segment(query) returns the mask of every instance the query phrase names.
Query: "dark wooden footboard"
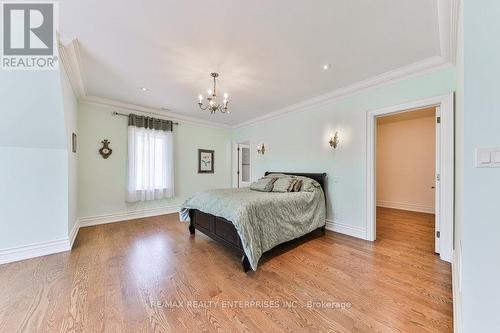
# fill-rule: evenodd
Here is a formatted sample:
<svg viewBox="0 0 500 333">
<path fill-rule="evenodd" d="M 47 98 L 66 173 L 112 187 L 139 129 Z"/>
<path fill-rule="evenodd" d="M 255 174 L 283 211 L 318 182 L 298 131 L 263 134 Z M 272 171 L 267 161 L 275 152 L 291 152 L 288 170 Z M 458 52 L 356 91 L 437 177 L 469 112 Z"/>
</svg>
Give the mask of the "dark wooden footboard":
<svg viewBox="0 0 500 333">
<path fill-rule="evenodd" d="M 241 240 L 233 224 L 229 221 L 221 217 L 219 217 L 193 209 L 190 212 L 190 217 L 191 221 L 189 227 L 190 234 L 194 234 L 196 229 L 200 231 L 215 240 L 233 249 L 241 255 L 241 262 L 245 273 L 251 269 L 248 259 L 245 254 L 242 245 Z"/>
<path fill-rule="evenodd" d="M 246 272 L 251 269 L 248 258 L 244 252 L 240 238 L 233 223 L 223 218 L 219 217 L 194 209 L 190 211 L 190 221 L 189 230 L 192 235 L 198 230 L 220 243 L 233 249 L 241 256 L 241 263 L 244 271 Z M 325 225 L 319 229 L 323 232 L 325 232 Z"/>
</svg>

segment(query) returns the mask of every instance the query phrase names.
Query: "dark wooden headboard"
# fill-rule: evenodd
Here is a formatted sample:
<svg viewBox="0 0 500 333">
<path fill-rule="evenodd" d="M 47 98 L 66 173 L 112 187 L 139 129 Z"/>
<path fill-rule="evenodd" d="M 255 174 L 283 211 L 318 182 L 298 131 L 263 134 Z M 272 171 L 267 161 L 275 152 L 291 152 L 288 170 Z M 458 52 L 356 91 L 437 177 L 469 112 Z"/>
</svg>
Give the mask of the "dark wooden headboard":
<svg viewBox="0 0 500 333">
<path fill-rule="evenodd" d="M 290 175 L 307 177 L 315 180 L 320 184 L 322 188 L 324 193 L 326 194 L 325 186 L 327 173 L 303 173 L 283 172 L 273 172 L 267 171 L 266 170 L 265 175 L 266 176 L 270 174 L 283 174 Z"/>
</svg>

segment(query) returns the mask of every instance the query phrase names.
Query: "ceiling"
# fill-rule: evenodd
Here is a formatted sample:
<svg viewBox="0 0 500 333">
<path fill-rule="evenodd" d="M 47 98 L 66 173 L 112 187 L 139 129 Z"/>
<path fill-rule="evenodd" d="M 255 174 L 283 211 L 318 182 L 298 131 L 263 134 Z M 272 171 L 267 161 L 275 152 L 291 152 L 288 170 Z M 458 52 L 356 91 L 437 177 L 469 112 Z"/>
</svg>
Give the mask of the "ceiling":
<svg viewBox="0 0 500 333">
<path fill-rule="evenodd" d="M 440 55 L 438 16 L 435 0 L 314 0 L 262 0 L 252 1 L 230 0 L 178 1 L 168 0 L 133 1 L 115 0 L 65 0 L 60 2 L 60 30 L 62 37 L 79 39 L 84 84 L 88 95 L 101 97 L 154 108 L 166 108 L 181 115 L 233 125 L 258 117 L 293 104 L 422 60 Z M 197 96 L 211 87 L 211 71 L 220 72 L 219 92 L 229 92 L 231 115 L 211 115 L 198 109 Z M 331 64 L 331 69 L 323 71 L 323 64 Z M 143 93 L 141 86 L 150 89 Z"/>
</svg>

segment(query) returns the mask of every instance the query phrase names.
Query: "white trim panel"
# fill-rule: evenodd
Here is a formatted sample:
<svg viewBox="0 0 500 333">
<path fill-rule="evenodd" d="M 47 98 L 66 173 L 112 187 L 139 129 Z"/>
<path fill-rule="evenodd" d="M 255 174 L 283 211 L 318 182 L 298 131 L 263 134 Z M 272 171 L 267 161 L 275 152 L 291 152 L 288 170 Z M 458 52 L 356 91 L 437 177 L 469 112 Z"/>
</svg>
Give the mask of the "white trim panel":
<svg viewBox="0 0 500 333">
<path fill-rule="evenodd" d="M 409 203 L 405 203 L 388 201 L 377 200 L 377 207 L 381 207 L 401 210 L 424 213 L 433 214 L 435 213 L 434 207 Z"/>
<path fill-rule="evenodd" d="M 44 242 L 28 245 L 2 250 L 0 250 L 0 264 L 4 264 L 33 258 L 57 253 L 69 251 L 71 248 L 69 238 L 64 238 L 66 239 L 61 239 L 52 241 Z"/>
<path fill-rule="evenodd" d="M 332 231 L 365 240 L 366 233 L 366 229 L 362 227 L 357 226 L 353 226 L 351 225 L 333 221 L 327 219 L 326 222 L 326 229 Z"/>
<path fill-rule="evenodd" d="M 163 207 L 140 210 L 107 214 L 100 215 L 87 217 L 81 217 L 79 220 L 79 228 L 85 227 L 103 224 L 118 222 L 142 218 L 162 215 L 175 213 L 179 212 L 180 208 L 179 206 L 170 206 L 168 207 Z"/>
</svg>

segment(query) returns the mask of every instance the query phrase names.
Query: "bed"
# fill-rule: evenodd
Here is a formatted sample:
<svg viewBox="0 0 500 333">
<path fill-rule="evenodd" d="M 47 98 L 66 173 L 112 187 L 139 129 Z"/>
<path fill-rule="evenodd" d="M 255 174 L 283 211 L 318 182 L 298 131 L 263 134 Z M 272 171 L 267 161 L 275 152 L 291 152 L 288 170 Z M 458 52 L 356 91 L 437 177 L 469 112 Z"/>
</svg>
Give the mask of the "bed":
<svg viewBox="0 0 500 333">
<path fill-rule="evenodd" d="M 307 192 L 288 192 L 282 193 L 253 191 L 248 188 L 238 189 L 221 189 L 198 192 L 184 203 L 180 213 L 181 221 L 189 221 L 189 234 L 194 235 L 196 229 L 222 244 L 231 248 L 241 255 L 241 262 L 244 271 L 256 270 L 259 260 L 263 253 L 282 243 L 304 236 L 317 230 L 325 232 L 326 207 L 324 190 L 326 173 L 306 173 L 272 172 L 267 171 L 264 176 L 279 174 L 297 177 L 306 177 L 314 180 L 315 188 Z"/>
</svg>

